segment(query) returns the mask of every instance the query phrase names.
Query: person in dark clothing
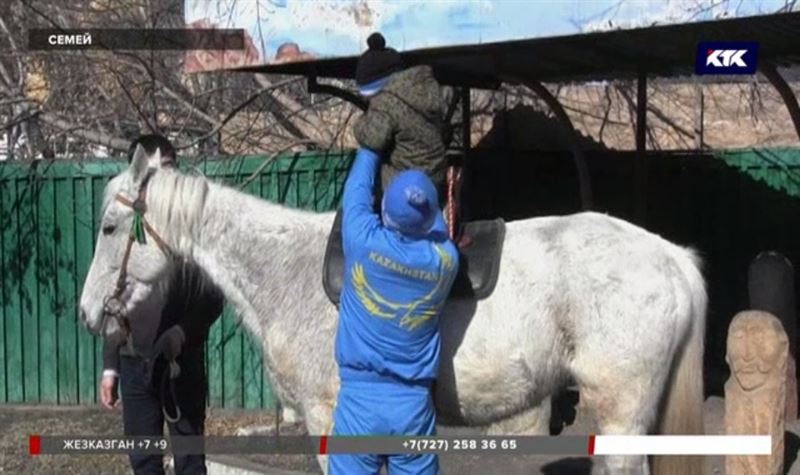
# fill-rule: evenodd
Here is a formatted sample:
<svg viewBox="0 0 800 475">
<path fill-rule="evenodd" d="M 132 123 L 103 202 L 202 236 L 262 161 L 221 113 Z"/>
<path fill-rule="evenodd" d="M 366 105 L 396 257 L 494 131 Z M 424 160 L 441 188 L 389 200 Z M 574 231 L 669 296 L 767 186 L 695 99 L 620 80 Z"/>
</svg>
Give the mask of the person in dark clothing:
<svg viewBox="0 0 800 475">
<path fill-rule="evenodd" d="M 354 136 L 359 146 L 373 151 L 382 156 L 381 175 L 381 189 L 386 189 L 391 180 L 398 172 L 409 169 L 423 170 L 435 184 L 441 204 L 445 201 L 446 159 L 445 129 L 444 125 L 445 106 L 440 86 L 434 77 L 430 66 L 424 65 L 405 68 L 398 52 L 386 46 L 385 40 L 380 33 L 373 33 L 368 39 L 369 48 L 359 59 L 356 72 L 356 83 L 362 96 L 369 98 L 369 108 L 358 118 L 353 127 Z"/>
<path fill-rule="evenodd" d="M 169 288 L 167 303 L 163 309 L 158 330 L 151 351 L 145 353 L 133 351 L 129 345 L 117 345 L 106 338 L 103 350 L 104 368 L 101 383 L 101 403 L 111 409 L 119 402 L 117 386 L 121 384 L 124 434 L 130 436 L 162 436 L 165 414 L 169 415 L 168 423 L 170 435 L 203 435 L 204 431 L 207 383 L 204 364 L 205 346 L 209 329 L 222 312 L 224 301 L 221 294 L 196 266 L 185 262 L 174 277 Z M 150 156 L 158 149 L 161 153 L 161 163 L 152 166 L 176 166 L 175 150 L 166 138 L 156 135 L 145 135 L 133 142 L 127 158 L 130 162 L 137 145 L 141 145 Z M 163 459 L 160 455 L 130 454 L 130 463 L 136 475 L 164 474 Z M 205 457 L 201 455 L 175 455 L 175 474 L 206 474 Z M 179 373 L 174 381 L 174 397 L 170 385 L 170 361 L 178 363 Z M 176 422 L 170 420 L 179 416 Z"/>
</svg>

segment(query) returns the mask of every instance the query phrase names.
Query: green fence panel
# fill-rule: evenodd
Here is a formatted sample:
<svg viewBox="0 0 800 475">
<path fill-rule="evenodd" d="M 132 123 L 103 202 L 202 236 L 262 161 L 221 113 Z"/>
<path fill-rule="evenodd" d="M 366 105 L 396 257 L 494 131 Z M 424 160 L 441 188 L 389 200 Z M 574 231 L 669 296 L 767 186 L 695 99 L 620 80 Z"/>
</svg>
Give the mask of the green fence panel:
<svg viewBox="0 0 800 475">
<path fill-rule="evenodd" d="M 3 299 L 4 341 L 5 363 L 4 368 L 6 388 L 5 397 L 8 402 L 20 402 L 24 400 L 23 392 L 24 388 L 22 358 L 22 346 L 23 337 L 20 326 L 20 302 L 19 285 L 14 284 L 19 278 L 17 233 L 4 231 L 8 229 L 18 230 L 17 209 L 19 205 L 17 198 L 16 182 L 13 178 L 0 183 L 0 192 L 4 196 L 3 203 L 3 269 Z"/>
<path fill-rule="evenodd" d="M 715 157 L 755 179 L 763 182 L 772 188 L 794 197 L 800 197 L 800 150 L 792 148 L 782 148 L 778 149 L 751 149 L 714 152 Z"/>
<path fill-rule="evenodd" d="M 54 238 L 56 245 L 56 279 L 57 298 L 55 315 L 58 322 L 58 360 L 59 404 L 78 404 L 78 392 L 79 366 L 74 363 L 78 360 L 78 331 L 85 332 L 78 322 L 78 298 L 82 283 L 77 280 L 76 265 L 76 233 L 75 178 L 56 179 L 57 234 Z"/>
<path fill-rule="evenodd" d="M 220 322 L 216 322 L 211 328 L 206 346 L 206 369 L 208 384 L 208 404 L 214 407 L 223 407 L 222 390 L 222 367 L 223 349 L 222 326 Z"/>
<path fill-rule="evenodd" d="M 83 281 L 90 265 L 97 234 L 104 189 L 109 179 L 126 168 L 124 162 L 109 160 L 0 163 L 0 313 L 0 403 L 94 404 L 98 401 L 97 386 L 102 366 L 102 342 L 89 334 L 78 322 L 77 305 Z M 241 188 L 248 193 L 291 206 L 320 211 L 332 210 L 338 205 L 344 180 L 352 160 L 352 152 L 288 154 L 272 161 L 263 156 L 183 158 L 181 166 L 187 173 L 200 173 L 215 181 Z M 229 307 L 212 328 L 207 345 L 208 400 L 210 405 L 220 407 L 271 408 L 277 403 L 263 372 L 262 345 L 247 333 Z"/>
<path fill-rule="evenodd" d="M 77 177 L 74 181 L 74 205 L 75 255 L 74 266 L 76 288 L 75 295 L 80 295 L 80 287 L 86 276 L 92 256 L 94 234 L 93 229 L 92 179 L 87 177 Z M 96 382 L 95 365 L 95 340 L 90 333 L 80 328 L 77 331 L 77 366 L 78 404 L 94 403 Z"/>
<path fill-rule="evenodd" d="M 23 312 L 21 316 L 23 331 L 23 360 L 24 380 L 23 391 L 25 400 L 37 400 L 41 398 L 41 387 L 38 370 L 42 366 L 38 349 L 43 343 L 39 326 L 41 297 L 37 272 L 39 268 L 40 256 L 36 231 L 39 223 L 39 192 L 41 187 L 32 184 L 20 202 L 18 208 L 21 218 L 19 223 L 21 232 L 17 237 L 20 252 L 27 252 L 31 253 L 22 257 L 22 283 L 20 290 L 22 294 Z M 47 208 L 52 212 L 52 205 Z"/>
<path fill-rule="evenodd" d="M 7 350 L 5 317 L 7 304 L 9 300 L 5 276 L 9 275 L 6 264 L 5 253 L 6 248 L 5 244 L 6 234 L 3 230 L 10 226 L 10 222 L 6 218 L 5 209 L 9 208 L 9 204 L 0 199 L 0 258 L 0 277 L 0 402 L 8 401 L 8 390 L 7 386 L 8 376 L 8 367 L 6 357 Z M 7 187 L 5 182 L 0 181 L 0 197 L 6 196 Z"/>
</svg>

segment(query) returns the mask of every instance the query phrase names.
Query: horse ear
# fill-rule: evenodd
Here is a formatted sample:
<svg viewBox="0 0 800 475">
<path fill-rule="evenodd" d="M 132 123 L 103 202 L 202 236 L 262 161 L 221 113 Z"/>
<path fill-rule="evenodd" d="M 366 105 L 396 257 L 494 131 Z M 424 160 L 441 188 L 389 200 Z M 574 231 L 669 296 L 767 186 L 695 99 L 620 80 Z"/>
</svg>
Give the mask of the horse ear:
<svg viewBox="0 0 800 475">
<path fill-rule="evenodd" d="M 149 166 L 147 154 L 143 147 L 141 145 L 137 145 L 136 149 L 133 155 L 130 166 L 131 175 L 135 183 L 143 179 Z"/>
<path fill-rule="evenodd" d="M 160 168 L 162 164 L 162 157 L 160 148 L 156 148 L 155 153 L 149 157 L 148 164 L 151 168 Z"/>
</svg>

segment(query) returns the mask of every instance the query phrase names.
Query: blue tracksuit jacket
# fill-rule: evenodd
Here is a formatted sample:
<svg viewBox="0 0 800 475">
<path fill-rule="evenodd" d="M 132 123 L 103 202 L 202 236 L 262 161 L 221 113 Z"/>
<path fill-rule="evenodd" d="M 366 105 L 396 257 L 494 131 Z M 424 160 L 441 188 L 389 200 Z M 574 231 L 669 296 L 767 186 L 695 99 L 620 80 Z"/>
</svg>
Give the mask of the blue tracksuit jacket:
<svg viewBox="0 0 800 475">
<path fill-rule="evenodd" d="M 344 189 L 342 226 L 345 261 L 345 278 L 341 297 L 340 314 L 335 345 L 335 354 L 342 380 L 363 379 L 365 374 L 416 382 L 435 379 L 438 371 L 440 348 L 438 316 L 451 288 L 458 269 L 458 251 L 448 237 L 441 211 L 437 217 L 434 229 L 425 239 L 410 239 L 384 227 L 379 216 L 374 210 L 373 193 L 380 157 L 369 150 L 362 148 L 358 152 Z"/>
</svg>

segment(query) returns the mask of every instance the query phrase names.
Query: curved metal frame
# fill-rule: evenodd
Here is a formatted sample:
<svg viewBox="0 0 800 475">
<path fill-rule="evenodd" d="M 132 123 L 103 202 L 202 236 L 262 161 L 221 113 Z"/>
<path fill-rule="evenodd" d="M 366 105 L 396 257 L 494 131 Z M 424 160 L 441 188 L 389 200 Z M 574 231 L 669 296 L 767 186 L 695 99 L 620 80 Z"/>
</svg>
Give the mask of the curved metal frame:
<svg viewBox="0 0 800 475">
<path fill-rule="evenodd" d="M 591 183 L 591 179 L 586 161 L 585 153 L 580 145 L 578 134 L 571 120 L 557 98 L 551 94 L 547 88 L 541 83 L 537 81 L 517 78 L 513 81 L 520 83 L 538 95 L 549 107 L 565 130 L 570 146 L 574 162 L 577 170 L 581 203 L 583 210 L 589 210 L 593 208 L 593 197 Z"/>
<path fill-rule="evenodd" d="M 307 81 L 308 93 L 319 93 L 328 94 L 339 98 L 351 103 L 363 111 L 367 110 L 367 101 L 351 91 L 331 85 L 323 84 L 318 84 L 316 76 L 310 76 Z"/>
<path fill-rule="evenodd" d="M 799 140 L 800 138 L 800 106 L 797 98 L 792 89 L 786 81 L 777 70 L 776 65 L 765 62 L 760 65 L 759 69 L 773 86 L 782 98 L 787 108 Z"/>
</svg>

